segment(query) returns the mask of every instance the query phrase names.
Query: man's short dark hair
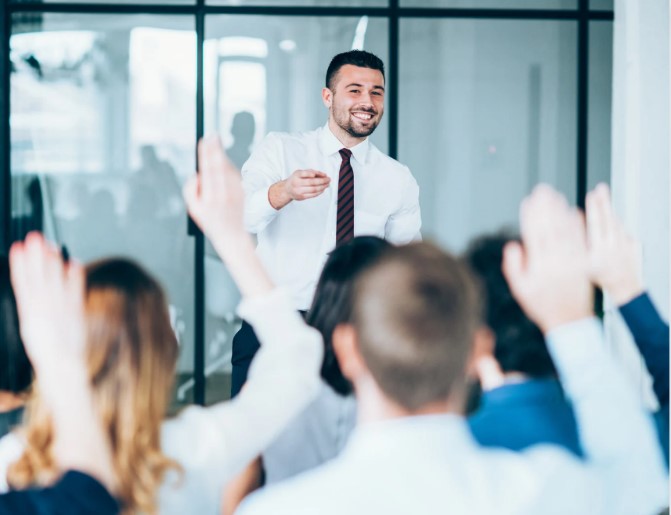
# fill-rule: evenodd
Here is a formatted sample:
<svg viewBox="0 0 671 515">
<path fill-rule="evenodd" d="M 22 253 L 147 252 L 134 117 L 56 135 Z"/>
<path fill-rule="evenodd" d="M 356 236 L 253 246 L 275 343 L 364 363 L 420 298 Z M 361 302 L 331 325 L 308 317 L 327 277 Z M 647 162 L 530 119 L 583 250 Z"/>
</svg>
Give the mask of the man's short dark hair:
<svg viewBox="0 0 671 515">
<path fill-rule="evenodd" d="M 466 393 L 467 364 L 471 355 L 476 332 L 482 323 L 480 295 L 475 281 L 464 263 L 432 244 L 424 242 L 387 249 L 377 262 L 361 274 L 355 285 L 352 323 L 357 335 L 360 352 L 367 367 L 378 386 L 390 400 L 412 412 L 431 404 L 449 400 L 462 401 Z"/>
<path fill-rule="evenodd" d="M 466 252 L 465 259 L 481 283 L 486 300 L 485 305 L 485 318 L 488 326 L 495 333 L 495 357 L 504 372 L 521 372 L 531 377 L 538 378 L 556 375 L 556 371 L 541 331 L 525 314 L 512 295 L 502 271 L 503 249 L 507 242 L 519 239 L 511 234 L 504 232 L 480 237 L 472 242 Z"/>
<path fill-rule="evenodd" d="M 354 281 L 359 274 L 374 262 L 392 244 L 373 236 L 359 236 L 338 247 L 330 253 L 319 279 L 312 304 L 306 318 L 308 324 L 321 332 L 324 344 L 324 356 L 321 372 L 322 377 L 332 389 L 342 396 L 352 393 L 352 385 L 342 374 L 333 348 L 332 339 L 333 331 L 338 324 L 350 322 L 352 311 L 352 298 Z"/>
<path fill-rule="evenodd" d="M 385 74 L 384 65 L 381 59 L 369 52 L 361 50 L 352 50 L 350 51 L 338 54 L 331 60 L 326 73 L 325 86 L 332 91 L 334 91 L 335 82 L 339 69 L 346 65 L 351 65 L 364 68 L 369 68 L 375 70 L 379 70 L 384 78 Z"/>
<path fill-rule="evenodd" d="M 18 316 L 16 303 L 11 284 L 8 258 L 0 255 L 0 391 L 10 392 L 16 394 L 24 393 L 30 386 L 32 382 L 32 368 L 20 337 Z"/>
</svg>

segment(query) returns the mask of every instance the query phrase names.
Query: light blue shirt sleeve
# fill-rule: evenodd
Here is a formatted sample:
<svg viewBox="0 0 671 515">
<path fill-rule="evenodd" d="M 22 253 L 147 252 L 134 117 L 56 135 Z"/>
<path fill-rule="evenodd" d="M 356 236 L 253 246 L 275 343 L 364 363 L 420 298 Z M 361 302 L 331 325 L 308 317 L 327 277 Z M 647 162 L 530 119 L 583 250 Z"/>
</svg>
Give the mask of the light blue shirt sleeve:
<svg viewBox="0 0 671 515">
<path fill-rule="evenodd" d="M 604 513 L 611 514 L 658 513 L 668 505 L 668 481 L 651 418 L 644 408 L 640 396 L 627 380 L 605 347 L 601 326 L 594 317 L 563 325 L 547 334 L 548 347 L 560 375 L 561 382 L 575 409 L 581 440 L 588 465 L 603 482 L 604 502 Z"/>
</svg>

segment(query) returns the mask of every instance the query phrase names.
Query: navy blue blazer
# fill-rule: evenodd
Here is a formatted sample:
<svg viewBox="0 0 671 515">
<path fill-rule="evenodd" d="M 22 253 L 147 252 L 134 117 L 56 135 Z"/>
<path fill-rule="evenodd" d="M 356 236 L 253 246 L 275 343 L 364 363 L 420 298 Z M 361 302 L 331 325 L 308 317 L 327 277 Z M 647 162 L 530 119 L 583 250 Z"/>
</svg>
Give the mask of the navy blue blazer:
<svg viewBox="0 0 671 515">
<path fill-rule="evenodd" d="M 72 471 L 66 473 L 59 482 L 52 487 L 9 492 L 0 496 L 0 515 L 14 515 L 18 514 L 33 515 L 117 515 L 121 509 L 117 502 L 100 483 L 88 475 Z"/>
<path fill-rule="evenodd" d="M 653 379 L 653 388 L 660 405 L 660 410 L 654 414 L 657 429 L 667 466 L 669 466 L 669 325 L 661 318 L 646 292 L 618 308 L 631 332 L 635 342 Z"/>
<path fill-rule="evenodd" d="M 565 397 L 558 379 L 532 379 L 517 383 L 507 384 L 489 391 L 483 392 L 479 408 L 469 419 L 470 428 L 476 440 L 482 445 L 488 447 L 499 447 L 519 451 L 536 444 L 554 444 L 562 447 L 577 456 L 582 457 L 583 453 L 580 444 L 576 420 L 571 406 Z"/>
</svg>

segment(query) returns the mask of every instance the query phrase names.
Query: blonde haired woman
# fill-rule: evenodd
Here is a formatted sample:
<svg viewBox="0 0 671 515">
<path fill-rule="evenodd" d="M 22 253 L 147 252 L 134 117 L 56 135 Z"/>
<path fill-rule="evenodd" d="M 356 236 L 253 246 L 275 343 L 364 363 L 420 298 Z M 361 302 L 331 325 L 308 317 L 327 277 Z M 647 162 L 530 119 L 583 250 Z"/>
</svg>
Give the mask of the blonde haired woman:
<svg viewBox="0 0 671 515">
<path fill-rule="evenodd" d="M 150 302 L 141 309 L 136 301 L 144 297 L 140 289 L 123 290 L 124 277 L 112 274 L 117 292 L 99 296 L 102 322 L 96 333 L 93 304 L 87 301 L 91 374 L 95 396 L 100 396 L 98 409 L 111 438 L 114 463 L 121 484 L 120 493 L 126 513 L 215 514 L 220 508 L 222 487 L 256 457 L 312 399 L 318 391 L 322 348 L 320 333 L 306 326 L 284 293 L 275 289 L 255 253 L 253 242 L 243 227 L 243 194 L 238 171 L 228 162 L 217 139 L 207 139 L 199 144 L 200 174 L 187 183 L 184 194 L 191 215 L 220 254 L 244 297 L 238 312 L 252 323 L 263 345 L 254 361 L 246 388 L 235 400 L 206 408 L 192 406 L 175 419 L 160 424 L 169 399 L 176 356 L 174 337 L 169 331 L 165 302 L 159 294 Z M 48 422 L 37 408 L 25 431 L 23 455 L 10 471 L 10 481 L 20 484 L 52 484 L 59 472 L 50 457 Z M 13 442 L 0 441 L 0 467 L 5 467 L 16 458 L 17 435 L 10 435 Z M 90 274 L 98 266 L 120 266 L 121 262 L 109 261 L 93 265 Z M 109 383 L 96 383 L 97 371 L 104 376 Z M 103 345 L 108 330 L 117 335 Z M 89 291 L 89 299 L 96 297 L 93 286 Z"/>
<path fill-rule="evenodd" d="M 85 308 L 87 327 L 89 377 L 96 409 L 112 445 L 114 466 L 119 482 L 118 492 L 128 512 L 152 513 L 156 511 L 156 490 L 161 484 L 167 470 L 179 468 L 177 464 L 161 452 L 160 429 L 170 398 L 178 349 L 176 338 L 171 328 L 164 295 L 159 285 L 137 265 L 126 260 L 112 259 L 94 263 L 86 268 L 86 285 Z M 52 484 L 60 474 L 52 453 L 53 433 L 50 417 L 38 395 L 29 405 L 27 426 L 22 429 L 25 448 L 20 458 L 9 467 L 7 478 L 11 488 L 20 489 L 37 484 Z"/>
</svg>

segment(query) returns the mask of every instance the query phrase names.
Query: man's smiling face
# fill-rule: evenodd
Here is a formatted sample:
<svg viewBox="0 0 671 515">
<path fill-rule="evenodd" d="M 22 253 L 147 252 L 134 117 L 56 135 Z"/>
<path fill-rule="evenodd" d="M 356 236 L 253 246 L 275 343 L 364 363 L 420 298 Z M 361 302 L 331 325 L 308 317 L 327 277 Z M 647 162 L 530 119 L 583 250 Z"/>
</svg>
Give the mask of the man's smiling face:
<svg viewBox="0 0 671 515">
<path fill-rule="evenodd" d="M 355 138 L 364 138 L 370 135 L 378 125 L 384 112 L 384 78 L 382 73 L 378 70 L 350 65 L 344 65 L 339 70 L 334 78 L 334 85 L 331 96 L 330 114 L 339 127 Z"/>
</svg>

